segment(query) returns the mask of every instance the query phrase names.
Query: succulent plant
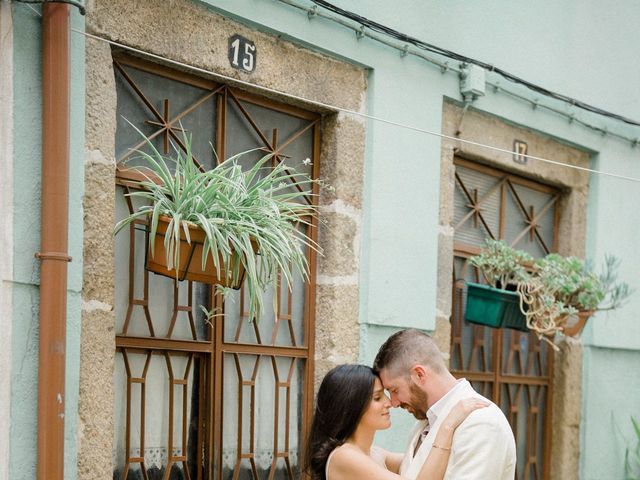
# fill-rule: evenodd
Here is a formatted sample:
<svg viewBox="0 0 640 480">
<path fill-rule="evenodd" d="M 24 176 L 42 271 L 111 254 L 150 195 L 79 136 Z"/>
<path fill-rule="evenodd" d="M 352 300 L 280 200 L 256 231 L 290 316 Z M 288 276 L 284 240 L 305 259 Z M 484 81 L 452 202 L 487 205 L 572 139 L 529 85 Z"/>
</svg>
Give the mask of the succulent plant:
<svg viewBox="0 0 640 480">
<path fill-rule="evenodd" d="M 502 240 L 487 239 L 483 248 L 480 254 L 470 258 L 470 263 L 481 271 L 487 283 L 497 288 L 506 289 L 507 285 L 520 283 L 528 280 L 529 276 L 526 267 L 533 263 L 533 258 L 527 253 L 523 251 L 514 249 Z"/>
<path fill-rule="evenodd" d="M 487 239 L 480 254 L 470 258 L 470 263 L 480 270 L 488 283 L 497 288 L 506 289 L 508 285 L 515 284 L 520 298 L 520 307 L 527 320 L 528 328 L 536 332 L 540 338 L 552 337 L 557 332 L 562 332 L 569 319 L 581 313 L 615 309 L 621 306 L 633 291 L 626 283 L 617 281 L 618 260 L 612 256 L 605 256 L 605 268 L 601 275 L 595 274 L 583 260 L 572 256 L 566 257 L 556 253 L 552 253 L 534 262 L 532 257 L 523 251 L 512 248 L 502 240 Z"/>
</svg>

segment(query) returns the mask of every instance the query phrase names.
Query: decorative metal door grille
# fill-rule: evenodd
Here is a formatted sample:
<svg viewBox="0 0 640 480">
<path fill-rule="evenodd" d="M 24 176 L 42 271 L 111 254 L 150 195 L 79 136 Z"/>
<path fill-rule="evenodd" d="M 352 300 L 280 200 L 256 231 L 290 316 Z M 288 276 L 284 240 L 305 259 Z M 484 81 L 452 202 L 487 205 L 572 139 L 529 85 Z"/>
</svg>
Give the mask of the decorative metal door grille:
<svg viewBox="0 0 640 480">
<path fill-rule="evenodd" d="M 296 278 L 291 292 L 280 283 L 265 294 L 265 305 L 270 305 L 275 294 L 280 300 L 277 311 L 255 323 L 249 320 L 242 289 L 224 303 L 220 294 L 207 286 L 193 282 L 179 282 L 145 271 L 146 226 L 142 221 L 116 237 L 116 364 L 116 432 L 114 456 L 114 479 L 209 479 L 246 478 L 291 479 L 300 477 L 298 453 L 312 414 L 315 283 Z M 184 147 L 181 135 L 183 129 L 192 135 L 192 151 L 201 168 L 214 168 L 217 160 L 209 145 L 213 145 L 220 159 L 254 148 L 240 163 L 250 164 L 266 153 L 273 153 L 273 162 L 285 162 L 316 179 L 319 171 L 319 115 L 134 58 L 114 56 L 118 98 L 118 123 L 116 136 L 117 174 L 117 218 L 121 218 L 137 207 L 126 194 L 140 174 L 130 167 L 138 165 L 133 150 L 146 147 L 128 121 L 148 136 L 161 153 Z M 313 250 L 307 249 L 311 280 L 315 278 L 316 260 Z M 224 313 L 210 322 L 198 306 Z M 316 238 L 316 228 L 311 228 L 310 237 Z M 315 203 L 317 195 L 303 199 Z"/>
<path fill-rule="evenodd" d="M 469 265 L 468 258 L 478 253 L 485 238 L 503 239 L 514 247 L 527 251 L 536 258 L 555 250 L 561 193 L 550 187 L 464 160 L 456 158 L 454 213 L 455 232 L 451 354 L 450 366 L 455 376 L 468 378 L 477 390 L 502 408 L 513 429 L 517 446 L 517 479 L 549 479 L 551 401 L 552 393 L 553 351 L 545 342 L 540 342 L 534 334 L 505 329 L 496 329 L 470 324 L 464 320 L 466 297 L 465 281 L 484 283 L 478 271 Z"/>
</svg>

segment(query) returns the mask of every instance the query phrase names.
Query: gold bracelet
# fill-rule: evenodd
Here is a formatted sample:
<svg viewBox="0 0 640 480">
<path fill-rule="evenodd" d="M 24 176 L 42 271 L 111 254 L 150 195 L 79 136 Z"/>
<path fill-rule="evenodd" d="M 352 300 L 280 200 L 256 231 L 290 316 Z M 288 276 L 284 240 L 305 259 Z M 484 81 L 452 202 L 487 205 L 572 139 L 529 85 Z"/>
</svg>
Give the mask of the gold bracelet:
<svg viewBox="0 0 640 480">
<path fill-rule="evenodd" d="M 434 443 L 433 445 L 432 443 L 432 448 L 437 448 L 445 451 L 449 451 L 452 449 L 449 447 L 445 447 L 438 445 Z"/>
</svg>

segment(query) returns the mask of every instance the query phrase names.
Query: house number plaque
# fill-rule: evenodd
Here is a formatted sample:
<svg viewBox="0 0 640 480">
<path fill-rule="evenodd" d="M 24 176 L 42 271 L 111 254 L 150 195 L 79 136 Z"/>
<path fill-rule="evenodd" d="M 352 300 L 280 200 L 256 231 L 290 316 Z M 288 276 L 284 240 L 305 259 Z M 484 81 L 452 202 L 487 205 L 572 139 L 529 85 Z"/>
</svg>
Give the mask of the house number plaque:
<svg viewBox="0 0 640 480">
<path fill-rule="evenodd" d="M 528 163 L 528 156 L 527 158 L 528 150 L 528 146 L 525 142 L 518 140 L 514 140 L 513 155 L 513 161 L 520 164 L 525 165 Z"/>
<path fill-rule="evenodd" d="M 240 35 L 236 34 L 229 38 L 229 45 L 228 56 L 231 66 L 236 69 L 251 73 L 255 70 L 256 64 L 257 49 L 254 42 Z"/>
</svg>

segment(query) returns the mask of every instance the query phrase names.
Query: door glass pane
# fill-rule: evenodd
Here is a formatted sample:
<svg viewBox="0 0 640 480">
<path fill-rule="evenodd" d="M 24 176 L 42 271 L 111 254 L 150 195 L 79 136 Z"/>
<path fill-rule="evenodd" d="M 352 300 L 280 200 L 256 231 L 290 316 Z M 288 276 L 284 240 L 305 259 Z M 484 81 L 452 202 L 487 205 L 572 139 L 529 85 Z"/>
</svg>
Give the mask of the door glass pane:
<svg viewBox="0 0 640 480">
<path fill-rule="evenodd" d="M 278 281 L 277 285 L 270 284 L 263 295 L 264 305 L 264 312 L 259 322 L 250 322 L 248 298 L 244 293 L 244 288 L 240 291 L 231 292 L 225 301 L 224 314 L 224 337 L 226 342 L 232 342 L 286 346 L 304 346 L 304 309 L 307 293 L 303 279 L 299 274 L 294 274 L 291 291 L 284 280 Z M 278 304 L 274 311 L 274 296 L 278 297 Z"/>
<path fill-rule="evenodd" d="M 301 446 L 299 437 L 302 405 L 303 372 L 301 360 L 282 356 L 264 356 L 241 354 L 224 354 L 223 437 L 223 478 L 260 479 L 274 478 L 281 479 L 291 479 L 300 477 L 299 455 Z"/>
<path fill-rule="evenodd" d="M 261 478 L 292 479 L 300 477 L 299 455 L 303 392 L 305 381 L 304 359 L 297 359 L 283 355 L 254 355 L 243 353 L 227 353 L 223 356 L 224 370 L 223 394 L 222 478 Z M 274 160 L 293 167 L 300 173 L 311 175 L 314 167 L 307 159 L 313 158 L 313 131 L 310 121 L 240 100 L 241 109 L 231 97 L 227 105 L 227 129 L 226 150 L 227 156 L 250 149 L 261 149 L 243 157 L 240 163 L 247 167 L 267 153 L 275 144 L 279 157 Z M 265 311 L 259 322 L 251 322 L 248 316 L 248 300 L 243 289 L 230 295 L 224 303 L 224 339 L 228 350 L 233 350 L 233 344 L 301 347 L 305 345 L 306 309 L 308 287 L 299 275 L 295 275 L 290 290 L 283 278 L 268 287 L 263 296 Z M 300 191 L 292 184 L 291 191 Z"/>
<path fill-rule="evenodd" d="M 205 444 L 204 420 L 207 402 L 205 376 L 209 355 L 189 352 L 188 348 L 174 349 L 171 342 L 184 340 L 210 343 L 210 327 L 199 305 L 208 306 L 210 293 L 207 286 L 191 282 L 181 282 L 146 271 L 147 241 L 147 226 L 142 223 L 121 231 L 115 238 L 116 246 L 115 256 L 116 332 L 122 339 L 128 338 L 149 348 L 119 348 L 116 357 L 116 369 L 114 373 L 116 422 L 114 460 L 114 478 L 145 478 L 141 469 L 145 469 L 149 478 L 161 478 L 169 468 L 171 478 L 187 478 L 187 468 L 192 479 L 203 472 L 205 453 L 211 448 Z M 161 154 L 175 156 L 174 149 L 179 148 L 182 129 L 192 136 L 193 157 L 207 168 L 214 165 L 211 143 L 215 137 L 215 96 L 211 91 L 124 64 L 121 71 L 116 67 L 118 106 L 118 119 L 116 135 L 116 155 L 125 167 L 147 164 L 128 153 L 141 142 L 140 135 L 126 120 L 132 123 L 147 136 L 158 133 L 152 141 Z M 139 200 L 126 197 L 128 190 L 118 185 L 116 197 L 116 221 L 142 206 Z M 179 139 L 168 135 L 163 122 L 168 122 Z M 155 339 L 166 339 L 161 349 Z"/>
<path fill-rule="evenodd" d="M 148 137 L 157 134 L 151 142 L 161 154 L 173 154 L 175 146 L 183 139 L 182 131 L 192 136 L 192 155 L 206 168 L 212 168 L 214 156 L 212 146 L 215 139 L 215 96 L 211 91 L 144 71 L 127 65 L 121 65 L 123 72 L 116 67 L 117 104 L 116 157 L 119 161 L 126 157 L 125 166 L 147 165 L 137 154 L 131 155 L 130 149 L 140 144 L 142 140 L 140 135 L 130 124 L 132 124 Z M 165 122 L 171 123 L 174 136 L 167 134 L 164 128 Z M 144 144 L 141 149 L 147 152 L 151 150 Z M 165 150 L 165 140 L 169 141 L 169 148 Z"/>
<path fill-rule="evenodd" d="M 511 182 L 505 201 L 505 215 L 506 219 L 504 239 L 511 245 L 530 254 L 535 258 L 545 256 L 553 247 L 555 216 L 555 196 L 548 193 L 543 192 Z M 532 220 L 535 225 L 535 232 L 531 227 Z"/>
<path fill-rule="evenodd" d="M 197 439 L 194 435 L 201 420 L 201 396 L 203 387 L 200 383 L 201 356 L 177 354 L 155 354 L 123 349 L 117 353 L 114 380 L 116 391 L 114 423 L 114 463 L 115 467 L 114 478 L 125 478 L 126 469 L 141 473 L 143 467 L 149 475 L 162 474 L 166 469 L 181 470 L 188 468 L 195 472 L 202 459 L 196 448 Z"/>
<path fill-rule="evenodd" d="M 171 278 L 147 272 L 145 266 L 147 245 L 146 236 L 146 225 L 134 225 L 134 242 L 132 246 L 129 228 L 122 230 L 115 238 L 116 246 L 115 271 L 116 275 L 115 290 L 116 333 L 132 336 L 147 336 L 191 340 L 208 340 L 209 328 L 203 312 L 199 307 L 208 305 L 209 290 L 205 285 L 187 282 L 176 282 Z M 116 205 L 116 221 L 124 218 L 129 212 L 124 189 L 117 186 Z M 134 209 L 141 205 L 136 199 L 132 199 Z M 132 257 L 133 275 L 130 276 L 130 263 Z M 133 298 L 128 298 L 131 287 Z"/>
<path fill-rule="evenodd" d="M 499 237 L 499 228 L 501 193 L 501 179 L 487 175 L 479 175 L 472 170 L 459 166 L 456 170 L 456 182 L 454 194 L 454 215 L 455 237 L 457 241 L 470 245 L 481 245 L 487 237 Z"/>
<path fill-rule="evenodd" d="M 481 372 L 493 372 L 491 341 L 493 333 L 493 329 L 470 323 L 465 320 L 466 300 L 467 292 L 465 286 L 465 281 L 485 283 L 479 277 L 477 270 L 469 265 L 466 257 L 455 257 L 454 264 L 455 283 L 454 288 L 454 302 L 455 308 L 451 320 L 455 336 L 459 336 L 459 341 L 456 341 L 452 350 L 451 369 Z"/>
</svg>

